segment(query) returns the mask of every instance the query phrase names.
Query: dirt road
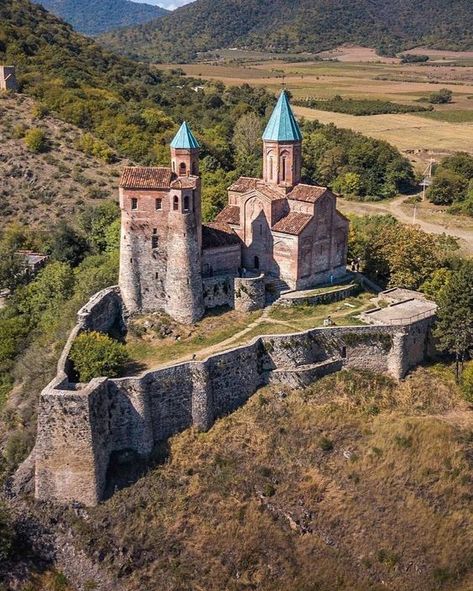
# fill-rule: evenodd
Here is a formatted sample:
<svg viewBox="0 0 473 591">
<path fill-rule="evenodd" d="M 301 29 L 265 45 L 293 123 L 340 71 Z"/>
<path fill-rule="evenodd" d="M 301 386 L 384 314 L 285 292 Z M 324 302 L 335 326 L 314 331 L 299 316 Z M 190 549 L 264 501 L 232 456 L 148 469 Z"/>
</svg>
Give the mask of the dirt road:
<svg viewBox="0 0 473 591">
<path fill-rule="evenodd" d="M 415 217 L 414 216 L 414 207 L 403 203 L 409 198 L 404 195 L 393 200 L 384 202 L 363 202 L 347 201 L 340 198 L 338 201 L 338 207 L 343 213 L 364 214 L 390 214 L 397 218 L 400 222 L 407 224 L 416 224 L 424 231 L 435 234 L 447 234 L 459 239 L 459 243 L 463 252 L 471 256 L 473 255 L 473 222 L 469 222 L 467 218 L 458 222 L 458 218 L 454 216 L 447 216 L 451 219 L 444 220 L 446 216 L 442 217 L 442 221 L 433 221 L 426 219 L 427 215 L 422 206 L 417 207 Z"/>
</svg>

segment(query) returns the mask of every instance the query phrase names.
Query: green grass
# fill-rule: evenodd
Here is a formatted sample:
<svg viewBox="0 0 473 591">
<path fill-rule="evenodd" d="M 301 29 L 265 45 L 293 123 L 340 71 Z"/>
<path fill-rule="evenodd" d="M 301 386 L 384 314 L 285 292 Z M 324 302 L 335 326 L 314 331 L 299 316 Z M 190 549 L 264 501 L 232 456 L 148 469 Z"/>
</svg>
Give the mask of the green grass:
<svg viewBox="0 0 473 591">
<path fill-rule="evenodd" d="M 450 123 L 473 123 L 473 110 L 451 110 L 447 111 L 435 111 L 418 113 L 416 114 L 429 119 L 439 121 L 444 121 Z"/>
<path fill-rule="evenodd" d="M 357 296 L 348 298 L 342 301 L 329 304 L 312 305 L 308 304 L 297 305 L 289 307 L 277 306 L 270 312 L 270 317 L 276 320 L 287 322 L 301 330 L 305 330 L 315 326 L 322 326 L 324 319 L 330 316 L 335 324 L 349 325 L 352 324 L 364 324 L 354 317 L 362 311 L 374 306 L 370 301 L 373 296 L 369 293 L 365 292 Z"/>
<path fill-rule="evenodd" d="M 180 336 L 178 341 L 175 337 L 163 338 L 156 338 L 150 341 L 134 337 L 128 340 L 126 347 L 133 364 L 137 364 L 140 369 L 153 367 L 197 354 L 201 351 L 225 341 L 244 329 L 262 315 L 261 311 L 245 314 L 240 314 L 233 311 L 218 315 L 207 315 L 203 320 L 191 327 L 180 327 L 180 332 L 184 332 L 186 336 Z"/>
</svg>

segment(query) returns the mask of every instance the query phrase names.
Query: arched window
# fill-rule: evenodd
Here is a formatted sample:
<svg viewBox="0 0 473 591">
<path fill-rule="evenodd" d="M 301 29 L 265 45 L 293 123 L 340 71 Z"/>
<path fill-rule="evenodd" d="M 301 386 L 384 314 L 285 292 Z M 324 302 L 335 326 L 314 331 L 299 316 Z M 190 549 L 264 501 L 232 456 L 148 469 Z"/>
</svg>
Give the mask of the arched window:
<svg viewBox="0 0 473 591">
<path fill-rule="evenodd" d="M 259 257 L 257 256 L 255 256 L 254 259 L 254 267 L 255 269 L 259 269 L 260 267 Z"/>
<path fill-rule="evenodd" d="M 186 212 L 190 211 L 190 199 L 189 195 L 185 195 L 184 198 L 184 211 Z"/>
<path fill-rule="evenodd" d="M 282 181 L 286 181 L 286 158 L 284 155 L 281 160 L 281 179 Z"/>
<path fill-rule="evenodd" d="M 181 162 L 179 166 L 179 175 L 181 176 L 185 176 L 186 174 L 186 164 L 183 162 Z"/>
<path fill-rule="evenodd" d="M 179 200 L 178 196 L 174 196 L 173 201 L 173 209 L 174 211 L 178 211 L 179 209 Z"/>
<path fill-rule="evenodd" d="M 274 169 L 273 158 L 272 155 L 269 160 L 269 164 L 270 172 L 269 170 L 270 176 L 270 180 L 273 180 L 274 173 Z"/>
</svg>

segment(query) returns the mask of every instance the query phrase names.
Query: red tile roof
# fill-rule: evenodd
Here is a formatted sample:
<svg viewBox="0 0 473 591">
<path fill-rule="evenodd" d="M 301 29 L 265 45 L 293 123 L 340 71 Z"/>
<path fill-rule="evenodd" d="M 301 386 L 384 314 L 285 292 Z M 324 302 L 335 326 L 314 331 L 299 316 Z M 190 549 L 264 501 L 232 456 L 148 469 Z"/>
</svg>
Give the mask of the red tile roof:
<svg viewBox="0 0 473 591">
<path fill-rule="evenodd" d="M 214 222 L 202 225 L 202 235 L 203 249 L 223 247 L 240 244 L 240 239 L 230 226 L 227 224 L 219 222 Z"/>
<path fill-rule="evenodd" d="M 165 167 L 126 167 L 123 171 L 120 181 L 120 187 L 127 189 L 169 189 L 173 176 L 172 169 Z"/>
<path fill-rule="evenodd" d="M 229 187 L 229 191 L 232 191 L 244 193 L 251 190 L 256 188 L 258 182 L 261 182 L 261 179 L 246 177 L 241 177 Z"/>
<path fill-rule="evenodd" d="M 265 184 L 260 182 L 257 187 L 256 191 L 272 201 L 279 200 L 287 198 L 285 194 L 276 188 Z"/>
<path fill-rule="evenodd" d="M 217 216 L 215 221 L 225 223 L 236 225 L 240 225 L 240 208 L 237 206 L 226 206 Z"/>
<path fill-rule="evenodd" d="M 181 189 L 192 188 L 190 189 L 196 188 L 197 184 L 197 177 L 191 176 L 187 177 L 180 177 L 173 181 L 172 180 L 171 186 L 172 188 Z"/>
<path fill-rule="evenodd" d="M 287 196 L 288 199 L 313 203 L 317 201 L 322 196 L 329 192 L 326 187 L 314 186 L 307 185 L 303 184 L 298 184 Z"/>
<path fill-rule="evenodd" d="M 307 225 L 313 217 L 313 216 L 306 214 L 294 212 L 291 212 L 274 224 L 272 228 L 272 231 L 284 233 L 294 235 L 299 235 L 302 231 Z"/>
</svg>

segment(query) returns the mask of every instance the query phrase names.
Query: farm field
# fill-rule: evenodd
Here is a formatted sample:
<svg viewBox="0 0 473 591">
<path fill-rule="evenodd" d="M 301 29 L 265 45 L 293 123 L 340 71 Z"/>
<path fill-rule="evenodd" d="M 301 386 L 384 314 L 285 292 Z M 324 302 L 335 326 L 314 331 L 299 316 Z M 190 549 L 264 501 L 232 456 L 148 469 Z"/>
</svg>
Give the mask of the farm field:
<svg viewBox="0 0 473 591">
<path fill-rule="evenodd" d="M 435 156 L 458 150 L 473 152 L 473 52 L 444 52 L 419 48 L 413 50 L 408 53 L 428 54 L 432 60 L 424 64 L 401 64 L 398 58 L 380 58 L 370 48 L 350 47 L 340 48 L 322 56 L 326 61 L 309 61 L 293 62 L 293 56 L 276 56 L 262 53 L 226 50 L 218 53 L 219 61 L 178 65 L 158 65 L 159 68 L 180 68 L 188 75 L 201 79 L 220 80 L 228 85 L 239 85 L 245 83 L 265 87 L 274 92 L 278 91 L 284 83 L 296 99 L 310 98 L 327 99 L 339 95 L 344 98 L 385 100 L 408 105 L 425 105 L 429 103 L 419 101 L 441 88 L 449 88 L 454 94 L 453 103 L 446 105 L 435 106 L 435 111 L 419 114 L 398 114 L 355 116 L 300 107 L 296 108 L 298 115 L 358 131 L 375 138 L 387 140 L 403 151 L 426 151 Z"/>
</svg>

